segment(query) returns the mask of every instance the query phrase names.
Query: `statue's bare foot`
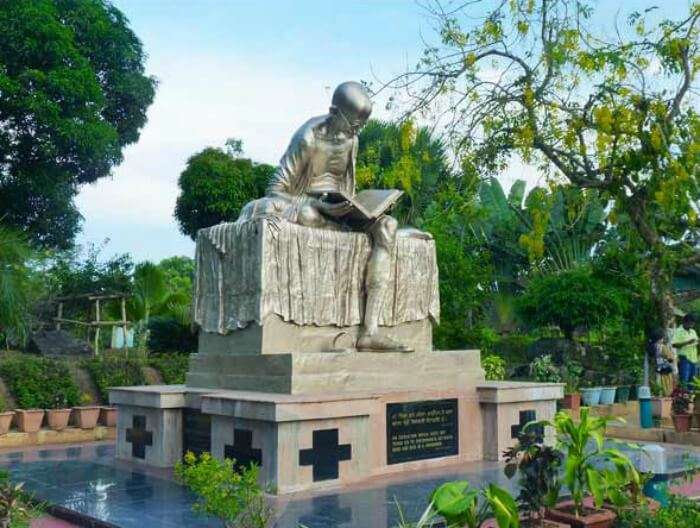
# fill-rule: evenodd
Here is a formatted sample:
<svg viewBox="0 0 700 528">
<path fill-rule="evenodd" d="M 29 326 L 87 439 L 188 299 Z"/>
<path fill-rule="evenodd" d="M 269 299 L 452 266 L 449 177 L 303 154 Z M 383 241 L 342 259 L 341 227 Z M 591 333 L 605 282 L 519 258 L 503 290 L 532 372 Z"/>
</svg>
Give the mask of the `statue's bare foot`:
<svg viewBox="0 0 700 528">
<path fill-rule="evenodd" d="M 411 352 L 410 348 L 400 343 L 389 337 L 374 335 L 363 335 L 357 340 L 356 348 L 360 351 L 391 352 Z"/>
</svg>

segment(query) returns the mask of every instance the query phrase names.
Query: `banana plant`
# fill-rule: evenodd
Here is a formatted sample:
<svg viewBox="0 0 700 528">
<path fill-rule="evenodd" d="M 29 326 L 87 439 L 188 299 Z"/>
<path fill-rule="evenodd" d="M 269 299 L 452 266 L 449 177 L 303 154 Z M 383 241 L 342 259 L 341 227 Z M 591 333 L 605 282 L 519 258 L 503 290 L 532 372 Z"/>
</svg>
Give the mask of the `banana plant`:
<svg viewBox="0 0 700 528">
<path fill-rule="evenodd" d="M 490 516 L 495 518 L 499 528 L 519 528 L 519 518 L 518 509 L 515 499 L 504 489 L 492 483 L 482 490 L 472 488 L 467 481 L 455 481 L 443 484 L 433 492 L 431 499 L 435 512 L 444 518 L 449 528 L 480 528 Z"/>
</svg>

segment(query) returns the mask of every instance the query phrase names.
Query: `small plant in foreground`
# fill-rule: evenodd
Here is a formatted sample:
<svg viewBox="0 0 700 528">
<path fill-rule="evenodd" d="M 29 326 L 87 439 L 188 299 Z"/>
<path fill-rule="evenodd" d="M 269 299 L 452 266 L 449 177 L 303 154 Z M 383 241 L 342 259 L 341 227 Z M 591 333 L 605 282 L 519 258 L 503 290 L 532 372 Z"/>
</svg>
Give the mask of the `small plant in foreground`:
<svg viewBox="0 0 700 528">
<path fill-rule="evenodd" d="M 590 417 L 588 407 L 581 407 L 580 420 L 577 424 L 567 412 L 558 412 L 555 416 L 553 422 L 542 422 L 554 427 L 557 435 L 557 448 L 565 457 L 564 471 L 562 481 L 571 493 L 576 515 L 581 516 L 584 510 L 583 501 L 588 493 L 593 496 L 596 508 L 601 508 L 607 489 L 602 471 L 597 468 L 600 463 L 608 463 L 619 473 L 636 474 L 636 470 L 629 458 L 617 449 L 604 447 L 604 438 L 607 424 L 617 418 L 609 417 Z"/>
<path fill-rule="evenodd" d="M 471 488 L 467 481 L 456 481 L 443 484 L 434 491 L 431 498 L 431 502 L 436 513 L 444 518 L 449 528 L 480 528 L 489 517 L 495 517 L 497 524 L 499 528 L 519 528 L 518 508 L 514 498 L 505 490 L 492 483 L 482 490 Z"/>
<path fill-rule="evenodd" d="M 268 504 L 263 490 L 258 483 L 259 469 L 253 464 L 243 470 L 237 470 L 234 460 L 226 459 L 222 461 L 215 459 L 208 453 L 204 453 L 198 457 L 189 451 L 182 461 L 176 465 L 175 473 L 182 483 L 199 497 L 193 509 L 200 513 L 213 516 L 221 520 L 227 528 L 268 528 L 272 519 L 272 510 Z"/>
<path fill-rule="evenodd" d="M 507 477 L 512 478 L 517 472 L 519 476 L 518 483 L 520 490 L 517 500 L 521 508 L 527 512 L 528 522 L 527 526 L 545 526 L 545 511 L 556 504 L 560 490 L 559 472 L 563 459 L 562 453 L 552 447 L 544 445 L 541 440 L 541 425 L 535 422 L 526 425 L 523 432 L 519 435 L 517 444 L 504 452 L 506 465 L 504 470 Z"/>
</svg>

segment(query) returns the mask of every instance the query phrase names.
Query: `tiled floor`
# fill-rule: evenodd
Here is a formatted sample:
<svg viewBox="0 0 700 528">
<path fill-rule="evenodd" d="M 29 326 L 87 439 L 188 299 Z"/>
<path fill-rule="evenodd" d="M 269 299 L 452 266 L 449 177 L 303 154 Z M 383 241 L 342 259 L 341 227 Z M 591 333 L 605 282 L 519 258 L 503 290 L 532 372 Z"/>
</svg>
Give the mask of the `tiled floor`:
<svg viewBox="0 0 700 528">
<path fill-rule="evenodd" d="M 81 446 L 32 449 L 0 454 L 0 466 L 8 467 L 16 480 L 25 482 L 26 488 L 42 499 L 124 528 L 219 527 L 220 523 L 192 514 L 193 497 L 172 479 L 169 471 L 154 470 L 115 461 L 113 444 L 92 444 Z M 423 473 L 417 477 L 376 480 L 362 487 L 334 490 L 323 494 L 277 498 L 274 502 L 279 515 L 275 528 L 297 528 L 300 524 L 310 528 L 386 528 L 394 526 L 398 520 L 397 503 L 401 506 L 408 519 L 417 519 L 426 505 L 427 497 L 436 486 L 448 480 L 465 479 L 480 487 L 492 481 L 512 489 L 514 484 L 503 476 L 502 465 L 490 462 L 481 462 L 461 466 L 450 471 L 441 470 L 433 473 Z M 689 459 L 685 448 L 668 447 L 669 471 L 679 471 L 700 460 L 697 451 Z M 43 524 L 34 528 L 63 528 L 67 525 Z"/>
</svg>

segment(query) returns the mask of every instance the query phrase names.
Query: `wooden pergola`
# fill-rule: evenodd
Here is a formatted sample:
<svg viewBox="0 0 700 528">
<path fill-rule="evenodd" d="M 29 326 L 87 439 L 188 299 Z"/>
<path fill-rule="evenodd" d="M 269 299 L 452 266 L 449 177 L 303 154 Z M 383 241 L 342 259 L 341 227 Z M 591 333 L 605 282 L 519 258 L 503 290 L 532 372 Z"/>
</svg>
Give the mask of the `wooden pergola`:
<svg viewBox="0 0 700 528">
<path fill-rule="evenodd" d="M 127 320 L 126 309 L 126 304 L 127 294 L 119 293 L 112 294 L 87 294 L 59 297 L 55 298 L 57 304 L 57 316 L 53 318 L 56 330 L 61 330 L 61 324 L 70 324 L 87 327 L 88 331 L 87 341 L 90 345 L 90 329 L 95 328 L 93 352 L 98 356 L 99 348 L 99 341 L 102 327 L 112 327 L 117 326 L 123 328 L 123 348 L 127 349 L 127 333 L 128 327 L 131 323 Z M 82 321 L 63 318 L 63 312 L 64 304 L 79 300 L 86 300 L 90 302 L 94 302 L 94 320 L 90 321 Z M 113 300 L 120 300 L 121 320 L 102 321 L 100 314 L 100 305 L 101 301 L 110 301 Z"/>
</svg>

